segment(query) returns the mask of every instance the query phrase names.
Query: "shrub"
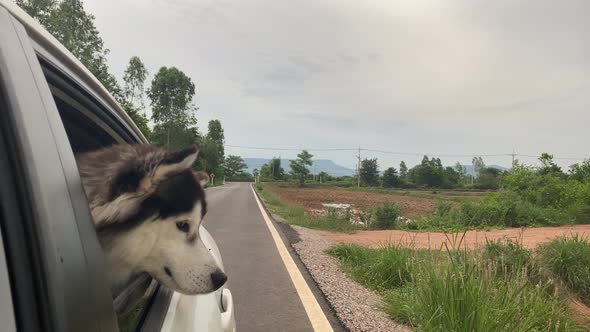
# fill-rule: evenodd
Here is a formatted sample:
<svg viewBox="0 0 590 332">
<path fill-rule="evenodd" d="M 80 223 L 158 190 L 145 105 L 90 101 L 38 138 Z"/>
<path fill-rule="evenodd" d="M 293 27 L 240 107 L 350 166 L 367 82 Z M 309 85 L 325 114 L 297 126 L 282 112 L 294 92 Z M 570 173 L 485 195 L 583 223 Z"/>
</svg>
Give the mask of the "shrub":
<svg viewBox="0 0 590 332">
<path fill-rule="evenodd" d="M 395 229 L 397 222 L 398 218 L 401 214 L 400 208 L 394 203 L 387 202 L 382 205 L 375 208 L 373 212 L 373 217 L 369 226 L 373 229 Z"/>
<path fill-rule="evenodd" d="M 449 214 L 451 212 L 452 208 L 452 203 L 447 201 L 444 201 L 439 199 L 437 202 L 437 206 L 435 214 L 439 215 L 440 216 L 445 216 Z"/>
<path fill-rule="evenodd" d="M 551 274 L 557 277 L 572 291 L 578 294 L 586 303 L 590 303 L 590 245 L 587 240 L 576 235 L 571 237 L 559 237 L 546 244 L 542 245 L 539 249 L 539 258 L 543 265 L 548 269 Z"/>
</svg>

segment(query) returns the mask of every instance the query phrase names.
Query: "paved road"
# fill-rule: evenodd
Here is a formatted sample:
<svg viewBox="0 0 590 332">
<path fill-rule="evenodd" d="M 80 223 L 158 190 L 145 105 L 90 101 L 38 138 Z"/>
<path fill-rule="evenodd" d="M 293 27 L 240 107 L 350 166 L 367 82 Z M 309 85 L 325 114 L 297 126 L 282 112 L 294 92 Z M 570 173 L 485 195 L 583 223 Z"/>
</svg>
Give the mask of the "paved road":
<svg viewBox="0 0 590 332">
<path fill-rule="evenodd" d="M 237 328 L 238 332 L 249 331 L 314 331 L 304 308 L 263 218 L 249 184 L 245 183 L 229 183 L 223 186 L 207 189 L 208 212 L 204 220 L 204 225 L 211 233 L 219 246 L 226 270 L 229 277 L 228 284 L 234 298 Z M 307 281 L 310 286 L 316 286 Z M 333 315 L 328 311 L 328 316 Z"/>
</svg>

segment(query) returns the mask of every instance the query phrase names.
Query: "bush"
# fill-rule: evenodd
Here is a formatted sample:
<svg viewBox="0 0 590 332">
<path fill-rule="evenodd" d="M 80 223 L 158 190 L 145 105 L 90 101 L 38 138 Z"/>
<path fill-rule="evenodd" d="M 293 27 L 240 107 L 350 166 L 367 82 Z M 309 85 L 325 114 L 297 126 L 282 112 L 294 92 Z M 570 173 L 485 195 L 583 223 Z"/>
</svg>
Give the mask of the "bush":
<svg viewBox="0 0 590 332">
<path fill-rule="evenodd" d="M 373 217 L 370 224 L 369 223 L 370 228 L 382 230 L 387 229 L 395 229 L 397 224 L 398 218 L 401 214 L 400 208 L 394 203 L 387 202 L 382 205 L 375 208 L 373 212 Z"/>
<path fill-rule="evenodd" d="M 553 275 L 566 285 L 570 290 L 578 294 L 585 302 L 590 304 L 590 245 L 587 240 L 576 235 L 569 238 L 561 237 L 555 239 L 539 248 L 539 258 L 543 265 Z"/>
</svg>

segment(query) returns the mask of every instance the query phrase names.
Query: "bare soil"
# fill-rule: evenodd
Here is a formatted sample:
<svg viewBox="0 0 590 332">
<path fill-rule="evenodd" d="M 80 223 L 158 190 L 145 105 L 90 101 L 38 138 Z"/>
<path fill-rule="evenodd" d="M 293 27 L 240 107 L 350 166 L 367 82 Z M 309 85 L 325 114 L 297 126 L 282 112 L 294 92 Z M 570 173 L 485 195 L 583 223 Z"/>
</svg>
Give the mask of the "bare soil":
<svg viewBox="0 0 590 332">
<path fill-rule="evenodd" d="M 429 214 L 435 211 L 436 207 L 436 200 L 434 199 L 416 197 L 393 194 L 385 194 L 365 192 L 355 192 L 340 188 L 296 188 L 273 186 L 271 185 L 264 188 L 275 194 L 283 201 L 304 207 L 308 212 L 323 208 L 322 203 L 338 203 L 351 204 L 355 207 L 363 210 L 388 202 L 396 203 L 401 209 L 402 215 L 409 218 Z"/>
<path fill-rule="evenodd" d="M 369 231 L 359 231 L 352 234 L 340 233 L 325 231 L 316 231 L 323 237 L 330 242 L 339 243 L 351 243 L 363 246 L 374 248 L 380 247 L 389 244 L 401 244 L 423 249 L 437 249 L 444 248 L 445 243 L 450 248 L 477 248 L 485 245 L 486 240 L 495 240 L 507 238 L 517 241 L 527 248 L 534 249 L 541 243 L 547 242 L 556 237 L 577 234 L 583 237 L 590 237 L 590 225 L 575 225 L 569 226 L 534 228 L 519 228 L 485 231 L 469 231 L 462 233 L 418 232 L 411 232 L 395 230 Z"/>
</svg>

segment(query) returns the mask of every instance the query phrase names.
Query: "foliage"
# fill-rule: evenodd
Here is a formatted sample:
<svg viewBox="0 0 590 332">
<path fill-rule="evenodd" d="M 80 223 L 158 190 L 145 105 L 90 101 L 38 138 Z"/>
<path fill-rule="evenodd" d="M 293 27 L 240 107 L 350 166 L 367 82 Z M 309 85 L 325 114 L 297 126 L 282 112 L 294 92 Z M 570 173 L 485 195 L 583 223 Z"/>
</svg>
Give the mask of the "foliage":
<svg viewBox="0 0 590 332">
<path fill-rule="evenodd" d="M 589 184 L 590 182 L 590 159 L 588 159 L 580 163 L 576 163 L 570 166 L 570 170 L 569 172 L 571 180 L 575 180 L 580 182 Z"/>
<path fill-rule="evenodd" d="M 496 268 L 489 260 L 510 256 L 510 262 L 527 262 L 530 258 L 527 251 L 516 245 L 507 247 L 502 244 L 495 246 L 490 245 L 489 254 L 476 252 L 451 250 L 432 251 L 416 250 L 400 246 L 388 246 L 377 249 L 370 249 L 348 244 L 340 244 L 327 251 L 340 261 L 342 269 L 365 286 L 376 290 L 384 296 L 384 310 L 394 319 L 407 324 L 419 331 L 580 331 L 564 303 L 547 290 L 550 285 L 545 282 L 537 284 L 529 282 L 526 264 L 513 263 L 510 277 L 496 273 Z"/>
<path fill-rule="evenodd" d="M 391 168 L 386 169 L 383 173 L 382 179 L 383 187 L 388 188 L 398 187 L 401 183 L 401 181 L 398 175 L 397 174 L 397 170 L 393 167 L 389 167 Z"/>
<path fill-rule="evenodd" d="M 509 278 L 517 276 L 521 273 L 526 273 L 530 279 L 538 283 L 539 279 L 539 268 L 533 259 L 532 251 L 525 248 L 519 243 L 508 238 L 503 240 L 486 240 L 486 244 L 483 253 L 483 257 L 486 261 L 491 262 L 491 266 L 498 277 L 505 278 Z"/>
<path fill-rule="evenodd" d="M 375 208 L 372 215 L 372 219 L 369 225 L 371 229 L 395 229 L 397 225 L 398 219 L 401 215 L 401 211 L 399 207 L 394 203 L 389 202 L 385 202 L 385 203 Z"/>
<path fill-rule="evenodd" d="M 314 156 L 305 150 L 304 150 L 297 155 L 297 159 L 290 161 L 291 172 L 292 176 L 298 179 L 300 185 L 303 185 L 306 177 L 311 173 L 307 167 L 307 166 L 311 166 L 314 162 L 310 159 Z"/>
<path fill-rule="evenodd" d="M 223 169 L 224 155 L 224 132 L 220 120 L 210 120 L 208 124 L 208 133 L 202 138 L 200 143 L 201 147 L 201 153 L 200 151 L 201 161 L 197 160 L 199 167 L 206 170 L 209 174 L 213 173 L 218 176 L 222 176 L 224 171 Z"/>
<path fill-rule="evenodd" d="M 186 122 L 193 118 L 193 112 L 195 108 L 192 102 L 195 92 L 195 86 L 191 79 L 186 74 L 175 67 L 161 67 L 152 80 L 150 89 L 148 90 L 148 94 L 152 108 L 152 118 L 156 124 L 166 124 L 174 122 Z"/>
<path fill-rule="evenodd" d="M 148 120 L 131 104 L 125 102 L 121 105 L 126 112 L 140 130 L 147 139 L 151 140 L 152 135 L 152 131 L 150 129 L 148 125 Z"/>
<path fill-rule="evenodd" d="M 231 179 L 240 175 L 244 173 L 244 171 L 247 167 L 247 166 L 242 157 L 235 155 L 230 155 L 225 158 L 224 165 L 224 173 L 227 178 Z"/>
<path fill-rule="evenodd" d="M 144 101 L 145 87 L 144 87 L 148 72 L 144 64 L 138 56 L 134 56 L 130 58 L 128 66 L 124 73 L 124 95 L 127 102 L 140 110 L 144 110 L 145 108 Z M 145 112 L 142 116 L 146 117 Z"/>
<path fill-rule="evenodd" d="M 109 52 L 104 43 L 94 23 L 95 19 L 93 15 L 86 13 L 80 0 L 18 0 L 15 2 L 31 16 L 36 19 L 80 61 L 105 87 L 109 91 L 120 101 L 122 100 L 122 91 L 115 78 L 109 71 L 106 58 Z"/>
<path fill-rule="evenodd" d="M 379 182 L 379 178 L 378 163 L 376 158 L 374 159 L 365 159 L 361 161 L 359 172 L 361 184 L 371 186 L 376 186 Z"/>
<path fill-rule="evenodd" d="M 369 249 L 351 244 L 339 244 L 327 251 L 327 253 L 339 259 L 346 272 L 347 272 L 356 280 L 369 288 L 382 291 L 388 289 L 401 287 L 411 280 L 412 267 L 415 262 L 416 258 L 413 250 L 404 247 L 400 245 L 390 245 L 378 250 Z"/>
<path fill-rule="evenodd" d="M 475 182 L 475 188 L 480 189 L 498 189 L 499 185 L 501 172 L 499 169 L 491 167 L 484 167 L 479 169 L 478 174 L 479 174 Z"/>
<path fill-rule="evenodd" d="M 559 237 L 546 244 L 542 245 L 539 250 L 539 257 L 543 263 L 553 275 L 557 277 L 571 290 L 579 295 L 586 303 L 590 304 L 590 244 L 587 239 L 575 235 L 571 237 Z"/>
</svg>

